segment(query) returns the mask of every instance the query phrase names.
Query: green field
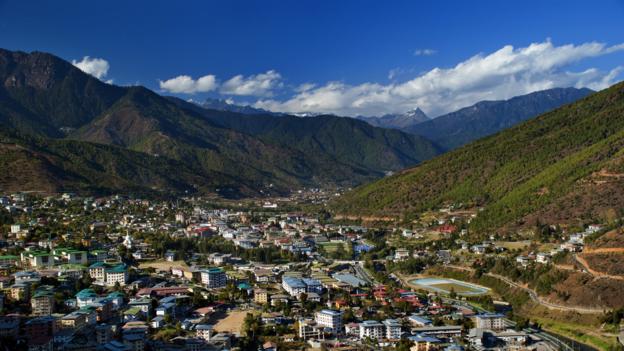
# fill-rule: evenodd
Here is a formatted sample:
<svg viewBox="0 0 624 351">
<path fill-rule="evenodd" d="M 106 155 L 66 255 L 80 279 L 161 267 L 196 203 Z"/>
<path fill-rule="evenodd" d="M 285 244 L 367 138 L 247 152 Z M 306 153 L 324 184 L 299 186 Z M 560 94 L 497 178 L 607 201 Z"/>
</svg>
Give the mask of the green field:
<svg viewBox="0 0 624 351">
<path fill-rule="evenodd" d="M 436 292 L 448 295 L 453 291 L 459 295 L 464 296 L 476 296 L 489 293 L 490 289 L 484 287 L 469 283 L 452 279 L 442 278 L 422 278 L 420 279 L 415 279 L 410 281 L 410 284 L 428 291 Z"/>
</svg>

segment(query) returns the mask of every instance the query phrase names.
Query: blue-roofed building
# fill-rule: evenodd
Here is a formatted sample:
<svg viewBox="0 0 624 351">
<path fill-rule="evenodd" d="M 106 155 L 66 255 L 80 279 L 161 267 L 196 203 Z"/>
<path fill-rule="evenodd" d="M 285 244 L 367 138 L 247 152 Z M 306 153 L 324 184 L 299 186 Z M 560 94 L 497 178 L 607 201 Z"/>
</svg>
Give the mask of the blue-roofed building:
<svg viewBox="0 0 624 351">
<path fill-rule="evenodd" d="M 298 296 L 301 294 L 306 292 L 306 285 L 301 278 L 287 276 L 282 277 L 282 286 L 286 292 L 292 296 Z"/>
<path fill-rule="evenodd" d="M 93 289 L 84 289 L 79 292 L 76 295 L 77 306 L 78 308 L 82 308 L 91 304 L 95 302 L 95 301 L 98 297 L 96 293 L 95 293 Z"/>
<path fill-rule="evenodd" d="M 306 287 L 306 292 L 309 293 L 315 293 L 319 294 L 322 293 L 323 288 L 321 283 L 319 280 L 308 278 L 304 278 L 302 279 Z"/>
<path fill-rule="evenodd" d="M 442 343 L 442 341 L 435 337 L 419 334 L 411 336 L 407 338 L 414 343 L 414 349 L 421 350 L 430 350 L 434 347 Z"/>
<path fill-rule="evenodd" d="M 420 316 L 416 315 L 412 315 L 408 317 L 408 321 L 413 325 L 419 327 L 424 327 L 433 325 L 432 321 L 430 319 Z"/>
<path fill-rule="evenodd" d="M 365 281 L 351 274 L 343 274 L 339 273 L 333 275 L 333 278 L 339 281 L 340 282 L 348 284 L 355 288 L 366 286 L 367 284 Z"/>
</svg>

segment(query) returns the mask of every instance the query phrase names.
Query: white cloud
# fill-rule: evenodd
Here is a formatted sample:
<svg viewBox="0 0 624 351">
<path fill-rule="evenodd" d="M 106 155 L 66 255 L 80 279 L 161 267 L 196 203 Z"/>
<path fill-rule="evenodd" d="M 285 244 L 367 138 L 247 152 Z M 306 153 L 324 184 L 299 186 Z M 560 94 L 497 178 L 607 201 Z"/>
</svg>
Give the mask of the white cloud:
<svg viewBox="0 0 624 351">
<path fill-rule="evenodd" d="M 271 96 L 274 89 L 282 86 L 281 79 L 281 75 L 277 72 L 273 70 L 270 70 L 265 73 L 245 77 L 242 75 L 238 75 L 233 77 L 222 84 L 220 91 L 222 94 L 246 96 Z"/>
<path fill-rule="evenodd" d="M 316 87 L 316 84 L 312 83 L 304 83 L 302 84 L 301 84 L 294 89 L 297 92 L 303 92 L 308 91 Z"/>
<path fill-rule="evenodd" d="M 218 86 L 218 85 L 215 75 L 206 75 L 195 80 L 191 77 L 187 75 L 182 75 L 169 79 L 165 81 L 159 81 L 160 89 L 173 93 L 181 93 L 192 94 L 200 92 L 209 92 L 215 90 Z"/>
<path fill-rule="evenodd" d="M 92 58 L 88 56 L 84 56 L 81 61 L 72 60 L 72 64 L 84 72 L 89 74 L 99 79 L 103 79 L 107 74 L 110 67 L 108 62 L 104 59 L 100 58 Z M 109 81 L 112 83 L 112 80 Z"/>
<path fill-rule="evenodd" d="M 437 53 L 437 50 L 431 49 L 427 49 L 418 49 L 413 52 L 414 56 L 429 56 L 433 55 Z"/>
<path fill-rule="evenodd" d="M 509 45 L 487 55 L 478 54 L 450 68 L 436 68 L 403 82 L 393 82 L 389 84 L 367 83 L 352 85 L 334 81 L 318 87 L 298 92 L 292 97 L 284 101 L 268 98 L 257 101 L 253 106 L 274 111 L 287 112 L 319 112 L 343 115 L 381 115 L 387 113 L 400 113 L 418 107 L 426 111 L 428 115 L 435 116 L 467 106 L 482 100 L 497 100 L 555 87 L 588 87 L 594 89 L 602 89 L 614 83 L 624 68 L 618 67 L 607 72 L 592 68 L 577 73 L 566 70 L 572 64 L 586 59 L 624 50 L 624 43 L 609 47 L 603 43 L 591 42 L 578 45 L 571 44 L 556 46 L 548 40 L 540 43 L 534 43 L 526 47 L 515 48 Z"/>
</svg>

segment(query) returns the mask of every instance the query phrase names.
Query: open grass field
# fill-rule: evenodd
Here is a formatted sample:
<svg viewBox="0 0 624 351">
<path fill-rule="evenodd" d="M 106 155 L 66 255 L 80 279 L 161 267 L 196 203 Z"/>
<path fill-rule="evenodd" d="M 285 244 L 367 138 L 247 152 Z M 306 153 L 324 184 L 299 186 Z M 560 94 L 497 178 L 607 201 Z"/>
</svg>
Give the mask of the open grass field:
<svg viewBox="0 0 624 351">
<path fill-rule="evenodd" d="M 490 292 L 489 288 L 484 287 L 474 284 L 447 278 L 421 278 L 419 279 L 414 279 L 409 281 L 410 284 L 415 287 L 433 292 L 436 292 L 448 295 L 453 291 L 461 296 L 476 296 L 486 294 Z"/>
<path fill-rule="evenodd" d="M 331 253 L 335 252 L 341 248 L 348 251 L 349 252 L 351 251 L 351 247 L 347 243 L 327 242 L 328 243 L 323 243 L 319 244 L 327 253 Z"/>
</svg>

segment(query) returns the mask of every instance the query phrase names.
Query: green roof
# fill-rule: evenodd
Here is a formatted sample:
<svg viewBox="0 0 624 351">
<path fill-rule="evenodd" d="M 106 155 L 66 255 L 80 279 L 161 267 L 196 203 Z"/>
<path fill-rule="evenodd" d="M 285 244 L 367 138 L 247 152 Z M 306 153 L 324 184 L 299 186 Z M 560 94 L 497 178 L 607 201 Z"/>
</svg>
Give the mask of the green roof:
<svg viewBox="0 0 624 351">
<path fill-rule="evenodd" d="M 127 268 L 125 264 L 120 264 L 118 265 L 113 267 L 106 270 L 107 272 L 116 273 L 121 273 L 126 272 Z"/>
<path fill-rule="evenodd" d="M 9 255 L 1 255 L 0 258 L 0 260 L 2 260 L 15 259 L 16 260 L 20 258 L 19 256 Z"/>
</svg>

